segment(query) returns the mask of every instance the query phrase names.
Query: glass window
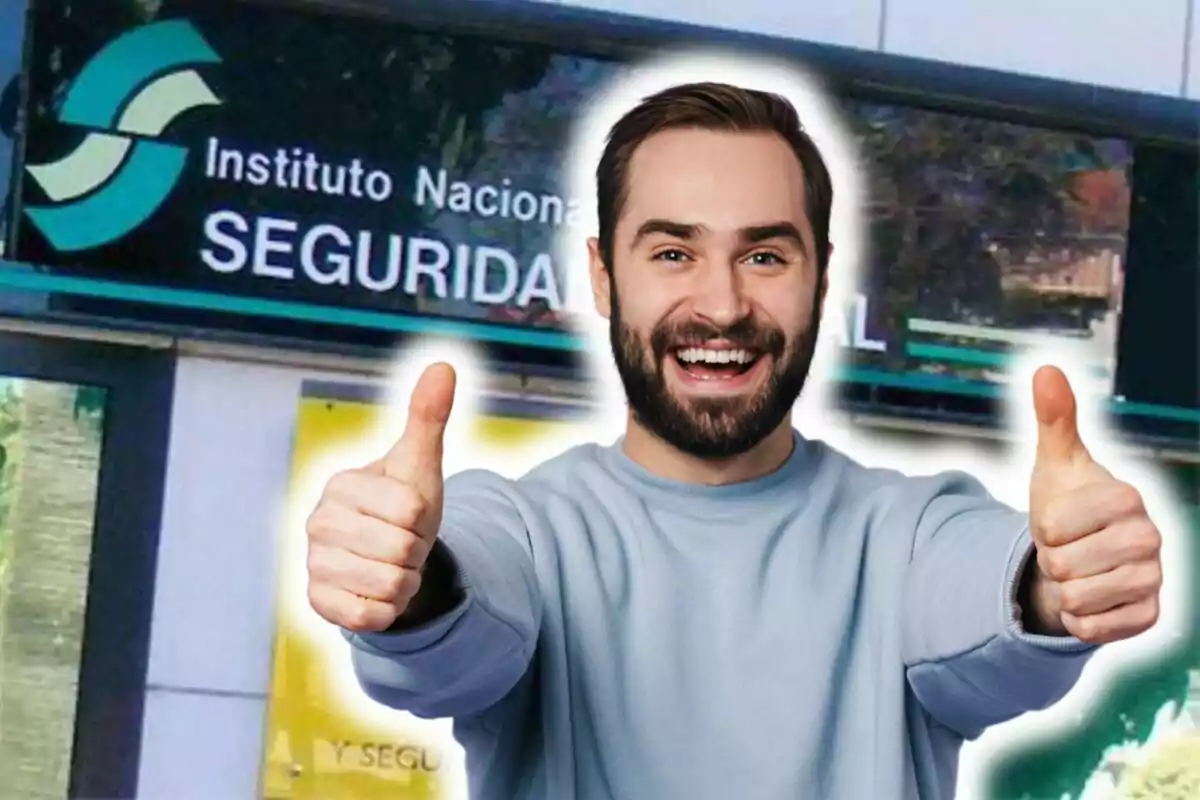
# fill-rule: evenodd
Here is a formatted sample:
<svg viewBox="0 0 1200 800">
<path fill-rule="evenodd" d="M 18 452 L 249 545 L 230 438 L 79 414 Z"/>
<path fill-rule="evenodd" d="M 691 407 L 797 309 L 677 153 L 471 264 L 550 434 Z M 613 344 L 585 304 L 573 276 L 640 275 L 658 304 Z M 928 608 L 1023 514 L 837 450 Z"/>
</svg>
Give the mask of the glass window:
<svg viewBox="0 0 1200 800">
<path fill-rule="evenodd" d="M 6 229 L 10 212 L 10 187 L 14 158 L 15 129 L 18 117 L 20 80 L 27 4 L 21 0 L 0 3 L 0 255 L 3 255 Z"/>
<path fill-rule="evenodd" d="M 6 798 L 60 800 L 68 794 L 78 685 L 101 456 L 104 390 L 67 384 L 0 377 L 0 769 Z"/>
</svg>

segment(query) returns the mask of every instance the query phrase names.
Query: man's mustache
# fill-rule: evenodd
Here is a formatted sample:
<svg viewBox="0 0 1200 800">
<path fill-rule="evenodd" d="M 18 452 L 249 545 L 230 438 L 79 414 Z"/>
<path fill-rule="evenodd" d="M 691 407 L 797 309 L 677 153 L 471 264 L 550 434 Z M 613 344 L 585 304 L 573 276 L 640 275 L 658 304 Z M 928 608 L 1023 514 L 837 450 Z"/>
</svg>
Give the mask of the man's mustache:
<svg viewBox="0 0 1200 800">
<path fill-rule="evenodd" d="M 753 318 L 744 318 L 724 328 L 702 320 L 673 323 L 663 323 L 657 326 L 651 334 L 650 343 L 657 360 L 663 359 L 673 350 L 686 344 L 717 339 L 728 341 L 732 346 L 746 349 L 777 357 L 783 353 L 786 345 L 786 338 L 780 329 L 759 325 Z"/>
</svg>

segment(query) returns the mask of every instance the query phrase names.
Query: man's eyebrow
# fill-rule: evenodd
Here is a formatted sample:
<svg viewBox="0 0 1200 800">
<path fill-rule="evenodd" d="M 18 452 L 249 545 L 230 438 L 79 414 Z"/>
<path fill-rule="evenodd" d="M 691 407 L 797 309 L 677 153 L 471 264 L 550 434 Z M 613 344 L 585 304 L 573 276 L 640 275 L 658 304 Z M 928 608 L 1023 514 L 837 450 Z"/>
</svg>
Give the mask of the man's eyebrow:
<svg viewBox="0 0 1200 800">
<path fill-rule="evenodd" d="M 663 234 L 674 238 L 687 240 L 696 238 L 700 234 L 701 226 L 694 224 L 684 223 L 663 219 L 649 219 L 640 225 L 633 239 L 631 246 L 636 247 L 639 242 L 648 236 L 656 234 Z"/>
<path fill-rule="evenodd" d="M 747 243 L 759 243 L 773 239 L 789 239 L 807 254 L 807 248 L 804 238 L 799 229 L 791 222 L 782 221 L 763 225 L 744 228 L 740 231 L 740 238 Z"/>
<path fill-rule="evenodd" d="M 738 233 L 740 241 L 749 244 L 755 244 L 774 239 L 786 239 L 791 241 L 807 255 L 807 248 L 803 235 L 792 222 L 781 221 L 762 225 L 751 226 L 741 229 Z M 665 219 L 649 219 L 640 225 L 630 246 L 635 248 L 642 239 L 655 234 L 660 234 L 683 240 L 696 239 L 704 228 L 699 224 L 679 222 Z"/>
</svg>

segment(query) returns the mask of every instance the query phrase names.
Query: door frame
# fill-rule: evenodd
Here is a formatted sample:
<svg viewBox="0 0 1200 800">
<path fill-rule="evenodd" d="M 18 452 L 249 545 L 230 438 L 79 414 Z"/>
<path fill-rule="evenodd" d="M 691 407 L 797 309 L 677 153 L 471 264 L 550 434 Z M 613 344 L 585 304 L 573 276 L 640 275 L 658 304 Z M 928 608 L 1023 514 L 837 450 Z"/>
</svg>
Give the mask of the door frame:
<svg viewBox="0 0 1200 800">
<path fill-rule="evenodd" d="M 155 581 L 174 385 L 175 357 L 173 351 L 0 330 L 0 376 L 99 387 L 106 389 L 92 550 L 89 572 L 68 794 L 68 799 L 134 800 L 137 793 Z"/>
</svg>

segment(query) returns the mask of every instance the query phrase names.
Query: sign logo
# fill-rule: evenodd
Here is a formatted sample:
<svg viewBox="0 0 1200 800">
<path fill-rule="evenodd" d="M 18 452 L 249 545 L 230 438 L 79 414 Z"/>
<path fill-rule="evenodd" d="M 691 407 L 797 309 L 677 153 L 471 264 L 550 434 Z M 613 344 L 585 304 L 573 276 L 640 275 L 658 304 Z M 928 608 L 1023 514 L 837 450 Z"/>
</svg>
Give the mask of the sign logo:
<svg viewBox="0 0 1200 800">
<path fill-rule="evenodd" d="M 220 101 L 191 66 L 220 63 L 220 59 L 196 29 L 187 21 L 169 20 L 140 27 L 108 43 L 80 72 L 67 94 L 59 116 L 60 123 L 91 129 L 77 148 L 59 161 L 26 167 L 53 205 L 25 207 L 24 213 L 54 248 L 62 253 L 86 250 L 116 241 L 139 227 L 161 207 L 179 182 L 189 154 L 187 148 L 155 141 L 176 118 L 197 107 L 220 105 Z"/>
</svg>

